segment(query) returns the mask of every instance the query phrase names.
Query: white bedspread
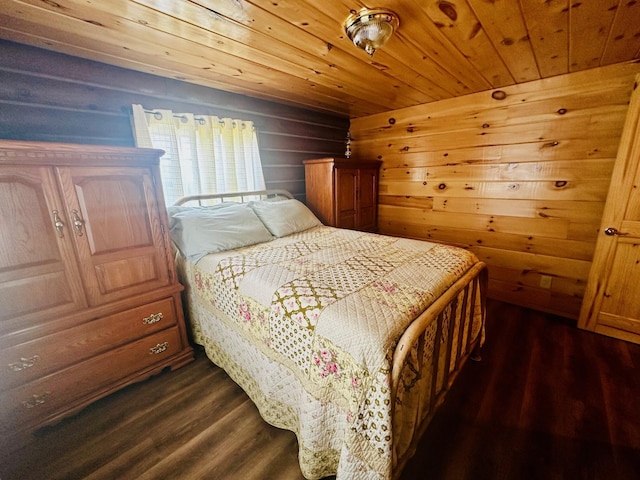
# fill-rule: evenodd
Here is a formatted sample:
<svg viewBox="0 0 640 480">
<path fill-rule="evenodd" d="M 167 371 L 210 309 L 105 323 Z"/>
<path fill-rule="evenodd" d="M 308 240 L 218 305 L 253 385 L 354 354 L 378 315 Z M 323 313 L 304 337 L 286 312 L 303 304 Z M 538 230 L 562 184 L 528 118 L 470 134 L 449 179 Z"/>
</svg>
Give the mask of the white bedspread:
<svg viewBox="0 0 640 480">
<path fill-rule="evenodd" d="M 269 423 L 296 432 L 300 446 L 299 459 L 303 474 L 310 480 L 336 474 L 339 479 L 391 479 L 393 460 L 392 417 L 389 383 L 391 355 L 398 339 L 409 323 L 477 261 L 473 254 L 463 249 L 432 243 L 327 227 L 318 227 L 301 233 L 233 251 L 208 255 L 194 265 L 187 262 L 182 267 L 183 281 L 187 283 L 187 302 L 195 341 L 205 346 L 208 356 L 244 388 Z M 476 337 L 481 330 L 481 321 L 471 326 L 467 334 Z"/>
</svg>

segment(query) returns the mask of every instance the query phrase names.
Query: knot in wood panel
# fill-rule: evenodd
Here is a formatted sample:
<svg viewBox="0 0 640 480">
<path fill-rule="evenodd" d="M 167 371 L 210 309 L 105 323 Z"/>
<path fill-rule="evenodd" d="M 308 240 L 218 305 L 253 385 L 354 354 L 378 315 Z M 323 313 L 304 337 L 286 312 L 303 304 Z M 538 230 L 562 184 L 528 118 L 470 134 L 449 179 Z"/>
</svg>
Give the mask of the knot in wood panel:
<svg viewBox="0 0 640 480">
<path fill-rule="evenodd" d="M 443 0 L 438 3 L 438 8 L 451 20 L 455 22 L 457 19 L 457 12 L 454 4 L 451 3 Z"/>
</svg>

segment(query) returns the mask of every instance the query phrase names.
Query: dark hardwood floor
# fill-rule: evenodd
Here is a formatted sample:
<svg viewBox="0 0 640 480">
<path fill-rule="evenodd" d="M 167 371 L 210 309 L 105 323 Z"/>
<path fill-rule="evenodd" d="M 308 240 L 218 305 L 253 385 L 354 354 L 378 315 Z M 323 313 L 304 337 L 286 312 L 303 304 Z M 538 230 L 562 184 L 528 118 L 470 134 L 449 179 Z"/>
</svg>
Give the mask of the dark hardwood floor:
<svg viewBox="0 0 640 480">
<path fill-rule="evenodd" d="M 486 342 L 481 363 L 468 362 L 421 441 L 421 447 L 404 472 L 403 479 L 428 478 L 441 480 L 482 479 L 588 479 L 640 479 L 640 346 L 579 330 L 561 318 L 496 302 L 489 302 Z"/>
<path fill-rule="evenodd" d="M 640 346 L 581 331 L 559 318 L 490 300 L 486 342 L 481 363 L 468 362 L 420 443 L 420 449 L 404 470 L 402 479 L 466 480 L 501 479 L 640 479 Z M 196 361 L 174 372 L 166 372 L 103 399 L 58 424 L 36 432 L 25 446 L 0 452 L 2 480 L 113 479 L 302 479 L 297 463 L 296 435 L 267 425 L 238 386 L 199 352 Z"/>
</svg>

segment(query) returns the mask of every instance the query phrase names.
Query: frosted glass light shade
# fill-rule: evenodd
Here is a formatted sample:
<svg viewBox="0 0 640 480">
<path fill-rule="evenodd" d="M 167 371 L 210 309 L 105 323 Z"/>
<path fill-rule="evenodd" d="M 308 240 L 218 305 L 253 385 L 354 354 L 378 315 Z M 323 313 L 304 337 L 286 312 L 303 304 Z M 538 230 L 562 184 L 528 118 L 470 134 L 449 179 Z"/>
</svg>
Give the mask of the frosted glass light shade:
<svg viewBox="0 0 640 480">
<path fill-rule="evenodd" d="M 364 49 L 371 57 L 376 50 L 384 45 L 392 35 L 394 31 L 399 25 L 398 17 L 392 12 L 388 10 L 379 9 L 364 9 L 357 13 L 351 14 L 347 19 L 344 25 L 346 33 L 357 47 Z"/>
</svg>

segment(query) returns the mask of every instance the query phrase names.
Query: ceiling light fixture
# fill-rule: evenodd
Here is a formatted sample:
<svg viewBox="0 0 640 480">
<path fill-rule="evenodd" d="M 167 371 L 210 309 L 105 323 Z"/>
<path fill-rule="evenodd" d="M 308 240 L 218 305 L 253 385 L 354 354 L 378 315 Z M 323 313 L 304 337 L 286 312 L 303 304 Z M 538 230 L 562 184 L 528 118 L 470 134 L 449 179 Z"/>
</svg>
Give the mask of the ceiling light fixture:
<svg viewBox="0 0 640 480">
<path fill-rule="evenodd" d="M 358 12 L 353 11 L 344 24 L 345 31 L 354 44 L 365 51 L 372 57 L 374 52 L 385 44 L 399 25 L 399 20 L 396 14 L 392 11 L 380 8 L 368 9 L 364 8 Z"/>
</svg>

